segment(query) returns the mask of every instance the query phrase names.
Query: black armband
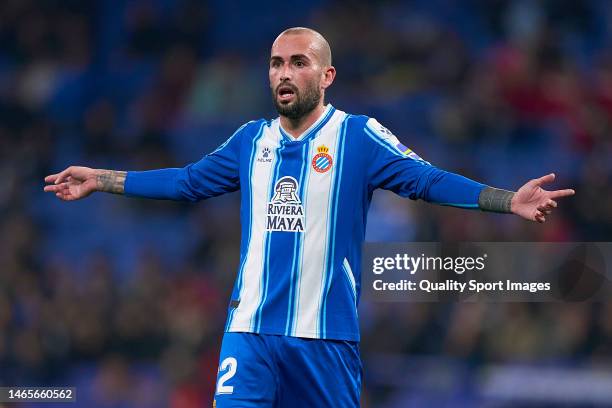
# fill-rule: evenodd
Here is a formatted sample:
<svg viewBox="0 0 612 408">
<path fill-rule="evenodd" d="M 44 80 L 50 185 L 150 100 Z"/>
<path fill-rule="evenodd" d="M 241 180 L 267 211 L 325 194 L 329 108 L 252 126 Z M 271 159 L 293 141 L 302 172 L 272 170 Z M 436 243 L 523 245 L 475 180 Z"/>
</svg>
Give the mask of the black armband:
<svg viewBox="0 0 612 408">
<path fill-rule="evenodd" d="M 511 213 L 511 201 L 515 193 L 514 192 L 501 189 L 494 188 L 487 186 L 480 193 L 478 200 L 479 208 L 484 211 L 502 213 Z"/>
</svg>

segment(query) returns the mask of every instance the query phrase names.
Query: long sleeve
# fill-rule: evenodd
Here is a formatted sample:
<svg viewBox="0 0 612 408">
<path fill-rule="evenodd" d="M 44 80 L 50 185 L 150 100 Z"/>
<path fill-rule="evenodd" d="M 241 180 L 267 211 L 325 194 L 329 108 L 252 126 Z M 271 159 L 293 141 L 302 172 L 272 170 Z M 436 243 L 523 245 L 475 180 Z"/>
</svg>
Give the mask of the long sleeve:
<svg viewBox="0 0 612 408">
<path fill-rule="evenodd" d="M 366 143 L 369 153 L 369 162 L 368 181 L 370 190 L 381 188 L 390 190 L 400 195 L 414 200 L 419 199 L 438 204 L 466 208 L 478 208 L 478 197 L 485 185 L 474 181 L 463 176 L 439 169 L 422 159 L 414 152 L 403 145 L 393 134 L 374 119 L 369 119 L 365 125 Z"/>
<path fill-rule="evenodd" d="M 240 153 L 242 136 L 245 125 L 239 129 L 224 143 L 211 153 L 205 156 L 197 162 L 188 165 L 182 168 L 170 168 L 146 171 L 128 171 L 125 186 L 125 194 L 129 196 L 158 199 L 196 201 L 220 195 L 229 192 L 235 191 L 240 188 L 239 177 Z"/>
</svg>

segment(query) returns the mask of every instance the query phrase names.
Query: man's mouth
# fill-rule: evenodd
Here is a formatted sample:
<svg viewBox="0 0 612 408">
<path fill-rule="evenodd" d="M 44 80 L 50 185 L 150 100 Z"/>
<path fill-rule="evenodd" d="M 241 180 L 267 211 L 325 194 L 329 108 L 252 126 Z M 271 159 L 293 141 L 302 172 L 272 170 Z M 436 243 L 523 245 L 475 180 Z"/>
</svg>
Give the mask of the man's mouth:
<svg viewBox="0 0 612 408">
<path fill-rule="evenodd" d="M 279 86 L 277 93 L 278 97 L 281 102 L 288 102 L 294 99 L 295 95 L 295 92 L 293 88 L 289 86 L 281 86 L 280 88 Z"/>
</svg>

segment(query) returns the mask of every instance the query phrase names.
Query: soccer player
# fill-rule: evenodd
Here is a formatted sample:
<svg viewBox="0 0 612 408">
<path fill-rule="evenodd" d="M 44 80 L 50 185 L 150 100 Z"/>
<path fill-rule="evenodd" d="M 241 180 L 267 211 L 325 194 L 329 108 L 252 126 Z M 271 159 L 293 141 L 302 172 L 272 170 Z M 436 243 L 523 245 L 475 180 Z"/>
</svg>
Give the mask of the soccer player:
<svg viewBox="0 0 612 408">
<path fill-rule="evenodd" d="M 272 44 L 268 78 L 279 117 L 273 120 L 256 120 L 244 124 L 224 143 L 199 161 L 180 168 L 128 172 L 71 167 L 45 178 L 45 190 L 66 201 L 83 198 L 96 191 L 148 198 L 197 201 L 240 189 L 242 235 L 239 267 L 228 309 L 228 315 L 222 345 L 215 398 L 217 407 L 354 407 L 359 405 L 362 370 L 358 348 L 359 332 L 357 309 L 360 293 L 360 260 L 368 209 L 374 189 L 385 188 L 405 197 L 456 207 L 514 214 L 541 224 L 557 205 L 556 199 L 574 194 L 572 189 L 548 191 L 540 187 L 554 180 L 554 173 L 529 181 L 516 192 L 493 188 L 435 167 L 402 144 L 392 133 L 373 118 L 345 113 L 324 102 L 325 92 L 336 76 L 328 43 L 318 32 L 305 28 L 291 28 L 281 33 Z"/>
</svg>

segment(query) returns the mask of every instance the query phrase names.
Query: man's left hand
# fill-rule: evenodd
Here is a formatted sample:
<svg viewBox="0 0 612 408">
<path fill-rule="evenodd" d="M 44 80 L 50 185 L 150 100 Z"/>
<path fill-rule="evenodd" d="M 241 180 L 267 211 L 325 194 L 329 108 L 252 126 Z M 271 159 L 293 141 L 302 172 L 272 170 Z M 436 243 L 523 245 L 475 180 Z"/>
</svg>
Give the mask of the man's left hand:
<svg viewBox="0 0 612 408">
<path fill-rule="evenodd" d="M 572 189 L 567 189 L 551 191 L 544 190 L 541 186 L 547 183 L 551 183 L 555 178 L 555 174 L 553 173 L 539 178 L 531 180 L 524 185 L 516 192 L 511 201 L 511 212 L 528 220 L 535 221 L 541 223 L 545 222 L 547 215 L 551 213 L 553 209 L 557 207 L 556 199 L 574 195 L 575 191 Z"/>
</svg>

